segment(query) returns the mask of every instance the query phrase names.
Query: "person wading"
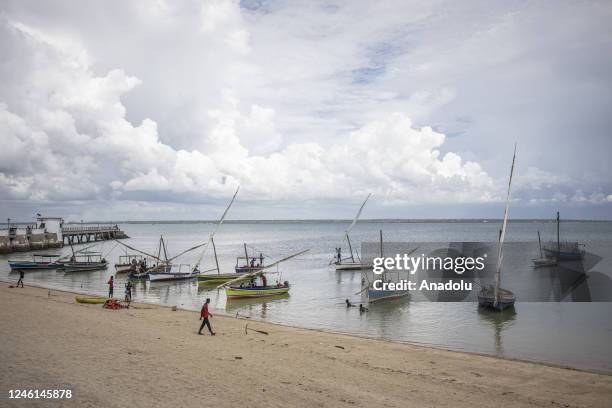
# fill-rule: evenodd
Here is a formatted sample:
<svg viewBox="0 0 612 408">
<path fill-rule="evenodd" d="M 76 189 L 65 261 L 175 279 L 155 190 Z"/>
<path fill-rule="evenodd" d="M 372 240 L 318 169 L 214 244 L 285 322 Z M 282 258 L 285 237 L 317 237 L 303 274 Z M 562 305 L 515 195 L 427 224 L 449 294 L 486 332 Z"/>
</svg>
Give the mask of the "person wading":
<svg viewBox="0 0 612 408">
<path fill-rule="evenodd" d="M 112 275 L 107 283 L 109 286 L 109 293 L 108 297 L 111 298 L 113 297 L 114 285 L 114 278 Z"/>
<path fill-rule="evenodd" d="M 16 286 L 17 288 L 21 284 L 22 289 L 23 287 L 24 272 L 25 271 L 21 270 L 19 272 L 19 279 Z"/>
<path fill-rule="evenodd" d="M 207 326 L 210 333 L 210 334 L 214 336 L 215 334 L 212 330 L 209 320 L 209 317 L 214 317 L 209 312 L 208 306 L 210 302 L 210 298 L 207 298 L 201 310 L 200 320 L 204 320 L 203 321 L 198 332 L 199 335 L 202 335 L 202 330 L 206 324 L 206 326 Z"/>
</svg>

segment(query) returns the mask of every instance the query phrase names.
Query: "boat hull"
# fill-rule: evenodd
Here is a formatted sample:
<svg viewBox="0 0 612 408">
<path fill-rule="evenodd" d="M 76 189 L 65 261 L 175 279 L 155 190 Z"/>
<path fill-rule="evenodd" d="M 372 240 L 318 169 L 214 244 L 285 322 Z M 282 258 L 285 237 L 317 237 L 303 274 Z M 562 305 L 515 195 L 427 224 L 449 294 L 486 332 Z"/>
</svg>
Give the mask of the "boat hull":
<svg viewBox="0 0 612 408">
<path fill-rule="evenodd" d="M 368 292 L 368 302 L 373 303 L 378 301 L 394 299 L 400 298 L 409 295 L 409 291 L 402 291 L 380 290 L 374 290 L 370 289 Z"/>
<path fill-rule="evenodd" d="M 63 267 L 64 272 L 80 272 L 100 270 L 107 268 L 107 263 L 65 263 Z"/>
<path fill-rule="evenodd" d="M 76 301 L 77 303 L 90 304 L 101 304 L 105 303 L 107 299 L 106 298 L 89 296 L 76 296 Z"/>
<path fill-rule="evenodd" d="M 228 299 L 249 298 L 257 298 L 264 297 L 281 295 L 289 293 L 290 287 L 288 286 L 284 286 L 282 287 L 262 287 L 246 288 L 230 287 L 225 289 L 226 296 Z"/>
<path fill-rule="evenodd" d="M 114 266 L 117 274 L 118 273 L 126 273 L 130 272 L 131 268 L 131 264 L 116 264 Z"/>
<path fill-rule="evenodd" d="M 499 290 L 497 302 L 495 300 L 494 292 L 494 288 L 483 288 L 478 295 L 478 300 L 479 306 L 485 308 L 493 310 L 502 311 L 509 308 L 513 307 L 515 303 L 516 297 L 511 291 L 504 289 L 500 288 Z"/>
<path fill-rule="evenodd" d="M 27 261 L 12 261 L 8 261 L 11 270 L 34 270 L 55 269 L 60 268 L 64 265 L 61 263 L 52 262 L 48 263 L 42 263 Z"/>
<path fill-rule="evenodd" d="M 192 279 L 197 277 L 200 275 L 197 273 L 180 273 L 158 272 L 149 272 L 148 277 L 149 281 L 154 282 L 161 281 L 184 280 Z"/>
<path fill-rule="evenodd" d="M 241 266 L 236 266 L 235 268 L 235 272 L 239 274 L 249 273 L 254 272 L 256 272 L 262 269 L 262 267 L 249 267 L 245 266 L 239 267 Z"/>
<path fill-rule="evenodd" d="M 243 274 L 233 273 L 226 274 L 214 274 L 205 275 L 207 274 L 202 274 L 198 276 L 198 280 L 199 284 L 225 283 L 238 277 Z"/>
<path fill-rule="evenodd" d="M 349 262 L 337 263 L 336 261 L 335 266 L 336 271 L 352 271 L 366 269 L 372 269 L 372 265 L 369 265 L 363 264 L 359 262 Z"/>
<path fill-rule="evenodd" d="M 582 260 L 585 254 L 581 251 L 562 251 L 564 250 L 559 251 L 555 249 L 550 249 L 546 248 L 542 251 L 544 251 L 546 257 L 552 259 L 556 259 L 560 261 L 571 261 Z"/>
</svg>

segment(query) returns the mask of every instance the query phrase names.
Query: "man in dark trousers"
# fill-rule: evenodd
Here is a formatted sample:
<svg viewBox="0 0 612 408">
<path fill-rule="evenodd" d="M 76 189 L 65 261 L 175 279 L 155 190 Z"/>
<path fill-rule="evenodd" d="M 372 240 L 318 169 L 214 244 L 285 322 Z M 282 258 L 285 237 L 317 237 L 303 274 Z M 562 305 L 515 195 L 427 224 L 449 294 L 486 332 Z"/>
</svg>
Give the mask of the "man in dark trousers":
<svg viewBox="0 0 612 408">
<path fill-rule="evenodd" d="M 109 293 L 108 297 L 111 298 L 113 297 L 114 285 L 114 278 L 112 275 L 107 283 L 109 286 Z"/>
<path fill-rule="evenodd" d="M 202 335 L 202 332 L 201 332 L 205 325 L 207 326 L 210 333 L 210 334 L 214 336 L 215 334 L 212 330 L 209 320 L 209 317 L 214 317 L 209 312 L 208 306 L 210 302 L 210 298 L 207 298 L 201 310 L 201 313 L 200 320 L 204 319 L 203 320 L 203 321 L 200 328 L 198 332 L 199 335 Z"/>
<path fill-rule="evenodd" d="M 16 287 L 19 287 L 19 284 L 21 284 L 22 289 L 23 287 L 24 271 L 22 270 L 19 271 L 19 276 L 20 276 L 18 281 Z"/>
</svg>

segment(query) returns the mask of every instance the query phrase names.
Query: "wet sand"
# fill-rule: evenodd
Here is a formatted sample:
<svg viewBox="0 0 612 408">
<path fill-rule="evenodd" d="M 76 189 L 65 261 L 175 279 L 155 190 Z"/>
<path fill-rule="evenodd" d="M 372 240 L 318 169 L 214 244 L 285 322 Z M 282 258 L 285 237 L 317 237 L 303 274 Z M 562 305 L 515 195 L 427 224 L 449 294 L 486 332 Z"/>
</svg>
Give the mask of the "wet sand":
<svg viewBox="0 0 612 408">
<path fill-rule="evenodd" d="M 99 305 L 75 304 L 75 294 L 31 287 L 9 288 L 7 283 L 0 283 L 0 356 L 3 366 L 0 376 L 2 406 L 60 406 L 56 403 L 7 399 L 7 389 L 61 388 L 69 384 L 74 390 L 74 399 L 62 402 L 61 406 L 98 407 L 130 406 L 135 407 L 165 406 L 266 407 L 360 406 L 367 407 L 476 407 L 480 406 L 593 407 L 609 407 L 612 400 L 612 376 L 491 357 L 300 329 L 216 315 L 211 321 L 217 336 L 198 336 L 198 313 L 136 303 L 128 310 L 105 310 Z M 269 335 L 244 330 L 247 324 L 254 329 L 266 331 Z"/>
</svg>

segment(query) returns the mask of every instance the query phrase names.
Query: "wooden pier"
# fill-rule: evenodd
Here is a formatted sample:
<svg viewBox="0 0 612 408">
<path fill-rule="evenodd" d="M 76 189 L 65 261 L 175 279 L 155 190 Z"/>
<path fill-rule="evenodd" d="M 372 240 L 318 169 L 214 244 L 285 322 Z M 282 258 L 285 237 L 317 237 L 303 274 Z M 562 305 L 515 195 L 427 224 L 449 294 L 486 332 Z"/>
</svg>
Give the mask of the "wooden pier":
<svg viewBox="0 0 612 408">
<path fill-rule="evenodd" d="M 120 229 L 118 225 L 98 225 L 94 226 L 88 225 L 77 225 L 73 226 L 67 226 L 62 228 L 63 243 L 72 245 L 76 244 L 80 244 L 98 241 L 117 239 L 129 238 L 125 232 Z"/>
</svg>

